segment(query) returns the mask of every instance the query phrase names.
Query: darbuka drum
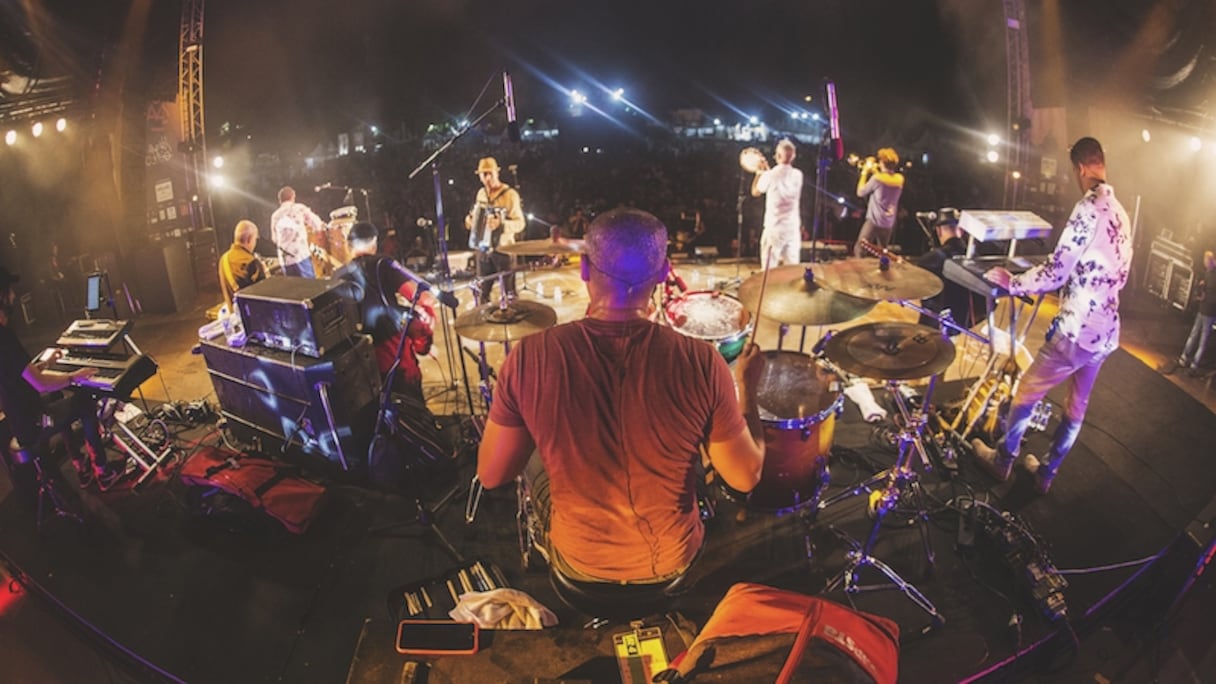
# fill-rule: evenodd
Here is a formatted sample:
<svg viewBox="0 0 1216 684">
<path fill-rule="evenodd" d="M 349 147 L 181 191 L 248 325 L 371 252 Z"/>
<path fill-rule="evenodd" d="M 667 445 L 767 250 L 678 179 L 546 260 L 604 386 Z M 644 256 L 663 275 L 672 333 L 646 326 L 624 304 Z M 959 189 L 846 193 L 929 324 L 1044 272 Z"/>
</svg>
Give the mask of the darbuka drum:
<svg viewBox="0 0 1216 684">
<path fill-rule="evenodd" d="M 766 366 L 757 389 L 757 402 L 765 433 L 766 453 L 760 481 L 747 500 L 747 507 L 772 512 L 787 512 L 816 505 L 829 480 L 828 459 L 834 435 L 835 420 L 844 403 L 839 378 L 807 355 L 791 351 L 765 351 Z"/>
<path fill-rule="evenodd" d="M 678 332 L 686 336 L 703 340 L 715 345 L 728 363 L 737 358 L 743 349 L 751 329 L 750 314 L 739 300 L 727 294 L 715 291 L 693 291 L 673 300 L 666 305 L 664 312 L 667 322 Z"/>
</svg>

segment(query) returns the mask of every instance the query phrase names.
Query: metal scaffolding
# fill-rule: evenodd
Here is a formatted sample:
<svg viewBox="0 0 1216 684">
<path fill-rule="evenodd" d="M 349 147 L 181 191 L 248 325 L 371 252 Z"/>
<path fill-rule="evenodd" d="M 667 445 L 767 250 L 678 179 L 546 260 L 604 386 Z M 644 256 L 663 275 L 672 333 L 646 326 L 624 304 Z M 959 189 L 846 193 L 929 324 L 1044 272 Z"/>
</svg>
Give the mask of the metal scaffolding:
<svg viewBox="0 0 1216 684">
<path fill-rule="evenodd" d="M 210 200 L 205 183 L 206 157 L 203 75 L 203 24 L 204 0 L 182 0 L 182 9 L 179 38 L 178 91 L 177 96 L 182 136 L 187 195 L 190 199 L 192 231 L 211 226 Z"/>
<path fill-rule="evenodd" d="M 1006 134 L 1009 140 L 1008 151 L 1005 155 L 1005 170 L 1003 208 L 1016 208 L 1027 169 L 1029 136 L 1025 122 L 1029 120 L 1032 109 L 1030 94 L 1030 73 L 1028 31 L 1023 0 L 1003 0 L 1005 27 L 1005 42 L 1007 69 L 1007 107 Z M 1020 178 L 1014 178 L 1015 171 Z"/>
</svg>

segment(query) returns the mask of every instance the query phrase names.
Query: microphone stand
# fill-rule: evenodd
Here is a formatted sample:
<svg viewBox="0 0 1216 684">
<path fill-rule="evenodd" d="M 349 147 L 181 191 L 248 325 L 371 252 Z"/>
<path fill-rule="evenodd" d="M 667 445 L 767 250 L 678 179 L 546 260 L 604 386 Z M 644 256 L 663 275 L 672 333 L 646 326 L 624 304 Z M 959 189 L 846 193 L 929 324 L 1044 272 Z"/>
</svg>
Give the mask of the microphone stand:
<svg viewBox="0 0 1216 684">
<path fill-rule="evenodd" d="M 468 126 L 459 129 L 413 170 L 407 175 L 407 180 L 413 180 L 426 166 L 431 166 L 436 210 L 436 233 L 438 240 L 440 255 L 440 287 L 446 290 L 453 290 L 453 281 L 451 273 L 446 232 L 447 225 L 443 211 L 442 188 L 438 159 L 461 138 L 491 114 L 506 104 L 505 97 L 495 102 L 485 111 L 470 122 Z M 441 314 L 441 325 L 444 331 L 445 351 L 448 360 L 449 376 L 453 380 L 449 389 L 455 389 L 455 364 L 457 355 L 454 350 L 453 319 L 449 319 L 448 311 L 444 310 Z M 460 363 L 467 402 L 470 416 L 474 415 L 474 410 L 467 368 L 462 357 Z"/>
<path fill-rule="evenodd" d="M 736 207 L 737 217 L 737 233 L 736 266 L 735 285 L 741 284 L 741 266 L 743 251 L 743 235 L 744 213 L 745 194 L 748 190 L 748 185 L 747 176 L 741 168 L 739 175 L 739 184 Z"/>
</svg>

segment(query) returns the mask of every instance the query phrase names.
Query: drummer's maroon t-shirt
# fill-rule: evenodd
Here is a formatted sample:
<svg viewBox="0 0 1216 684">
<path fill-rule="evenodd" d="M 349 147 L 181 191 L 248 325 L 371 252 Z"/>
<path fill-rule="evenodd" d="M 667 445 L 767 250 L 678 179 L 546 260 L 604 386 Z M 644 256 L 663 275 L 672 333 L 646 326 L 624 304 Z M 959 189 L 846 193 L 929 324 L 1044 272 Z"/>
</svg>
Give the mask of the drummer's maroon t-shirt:
<svg viewBox="0 0 1216 684">
<path fill-rule="evenodd" d="M 490 419 L 501 426 L 528 428 L 549 476 L 552 507 L 550 541 L 575 570 L 604 580 L 641 580 L 669 575 L 688 566 L 703 541 L 703 530 L 695 500 L 695 465 L 701 443 L 727 441 L 748 428 L 739 408 L 730 369 L 714 347 L 645 320 L 614 322 L 586 319 L 556 327 L 522 339 L 508 356 L 498 377 Z"/>
</svg>

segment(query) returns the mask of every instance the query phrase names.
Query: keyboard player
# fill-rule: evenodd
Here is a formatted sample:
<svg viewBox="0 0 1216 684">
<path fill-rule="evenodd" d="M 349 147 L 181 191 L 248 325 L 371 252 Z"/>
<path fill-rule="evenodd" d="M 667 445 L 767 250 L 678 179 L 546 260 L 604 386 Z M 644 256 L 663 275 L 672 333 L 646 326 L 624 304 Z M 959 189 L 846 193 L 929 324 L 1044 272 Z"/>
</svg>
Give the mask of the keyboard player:
<svg viewBox="0 0 1216 684">
<path fill-rule="evenodd" d="M 98 424 L 96 402 L 88 393 L 71 391 L 68 387 L 73 381 L 87 379 L 97 371 L 92 368 L 81 368 L 67 374 L 49 369 L 60 357 L 58 350 L 35 360 L 28 352 L 10 326 L 16 299 L 14 287 L 20 278 L 0 265 L 0 403 L 15 444 L 10 444 L 10 453 L 16 455 L 23 452 L 41 460 L 49 457 L 51 436 L 57 432 L 63 436 L 65 446 L 73 461 L 82 488 L 95 482 L 103 492 L 120 478 L 124 469 L 121 464 L 109 464 Z M 33 468 L 31 463 L 17 464 L 24 459 L 17 457 L 14 461 L 14 480 L 27 482 L 32 479 L 28 472 L 20 473 L 15 470 Z M 84 453 L 71 427 L 77 419 L 82 423 L 84 436 Z"/>
<path fill-rule="evenodd" d="M 1035 404 L 1053 387 L 1069 380 L 1069 390 L 1062 419 L 1043 458 L 1026 457 L 1024 462 L 1039 493 L 1047 493 L 1058 470 L 1080 432 L 1091 392 L 1103 362 L 1119 345 L 1120 319 L 1118 314 L 1120 293 L 1128 279 L 1132 256 L 1131 221 L 1106 180 L 1104 152 L 1098 140 L 1087 137 L 1075 142 L 1069 153 L 1082 198 L 1076 203 L 1053 252 L 1046 261 L 1016 276 L 1003 267 L 990 269 L 984 277 L 1015 295 L 1040 293 L 1060 289 L 1059 311 L 1030 367 L 1021 377 L 1006 418 L 1005 435 L 995 449 L 977 440 L 973 443 L 977 464 L 1000 481 L 1009 477 Z"/>
</svg>

